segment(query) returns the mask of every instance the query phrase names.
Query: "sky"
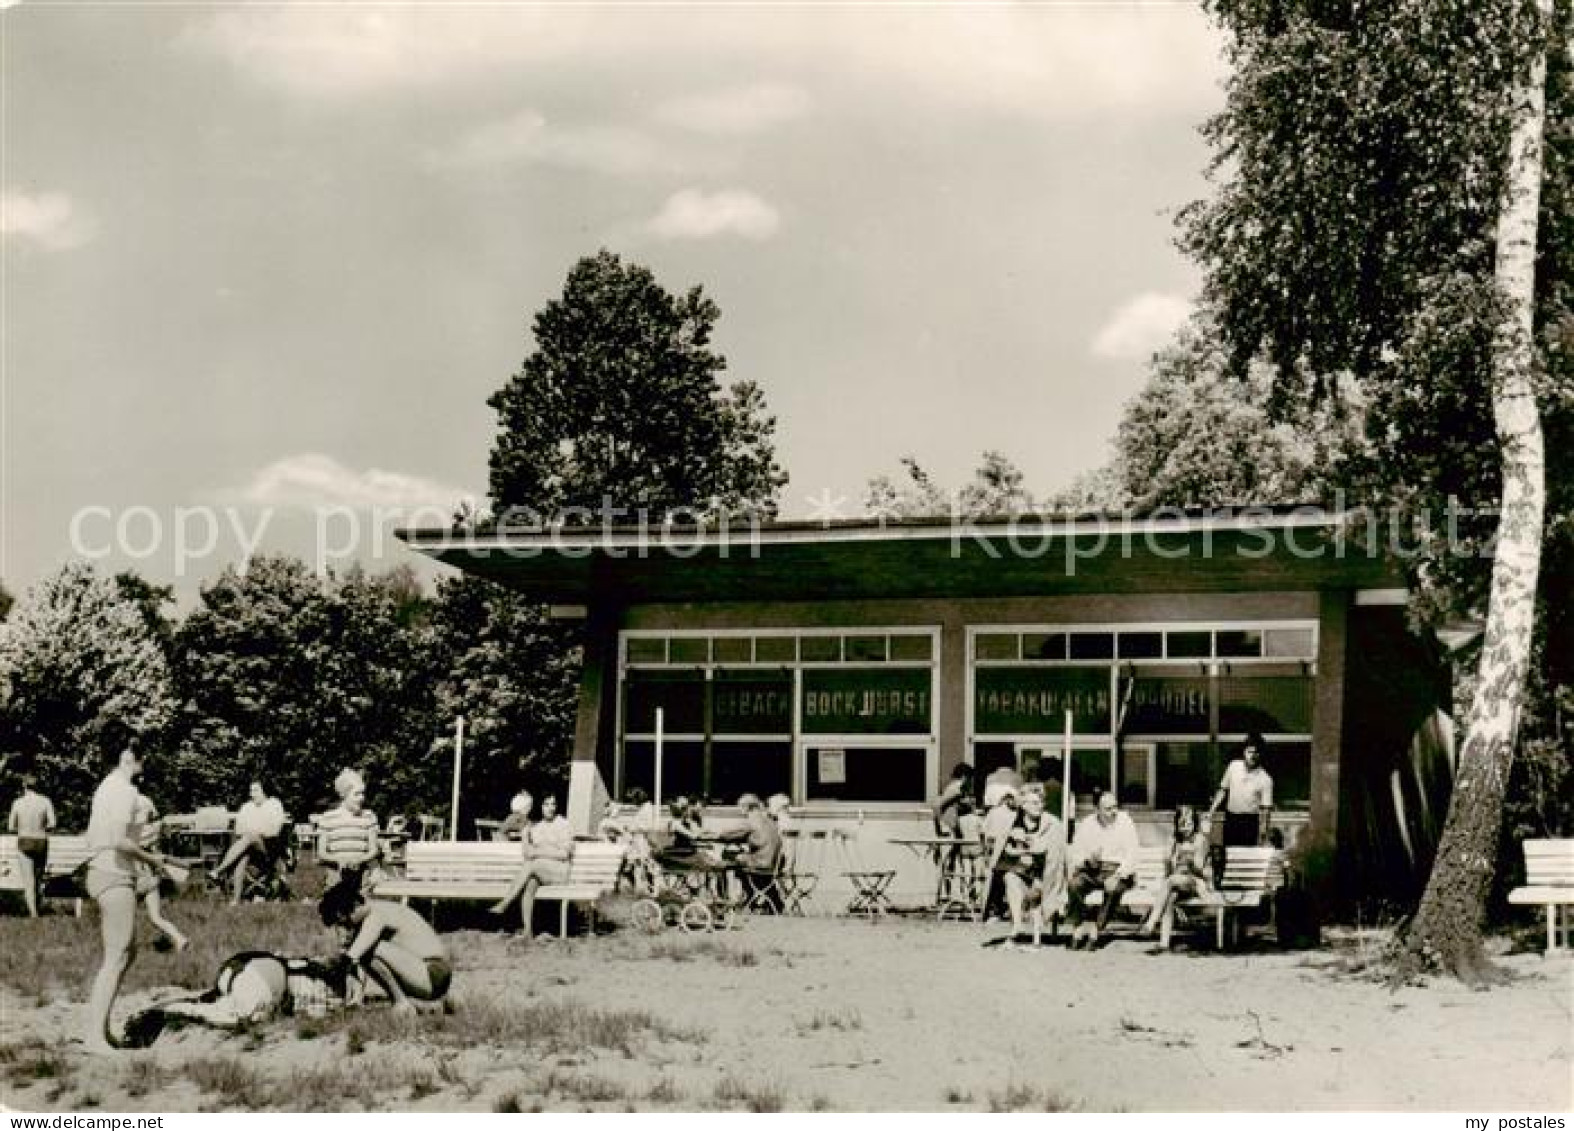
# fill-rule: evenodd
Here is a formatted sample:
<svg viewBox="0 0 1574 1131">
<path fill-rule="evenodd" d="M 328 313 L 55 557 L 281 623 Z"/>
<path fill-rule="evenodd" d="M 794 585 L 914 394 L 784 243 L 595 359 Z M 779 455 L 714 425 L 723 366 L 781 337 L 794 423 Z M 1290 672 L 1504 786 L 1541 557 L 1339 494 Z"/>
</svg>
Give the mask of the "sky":
<svg viewBox="0 0 1574 1131">
<path fill-rule="evenodd" d="M 789 474 L 783 518 L 858 513 L 867 481 L 911 454 L 944 485 L 960 487 L 987 449 L 1005 453 L 1041 496 L 1105 461 L 1122 406 L 1143 384 L 1148 358 L 1185 318 L 1199 275 L 1174 247 L 1174 212 L 1207 191 L 1200 123 L 1222 105 L 1220 38 L 1195 3 L 833 4 L 69 4 L 0 0 L 0 442 L 0 582 L 17 595 L 74 556 L 174 585 L 183 600 L 252 548 L 293 551 L 320 565 L 413 560 L 385 531 L 412 517 L 436 521 L 464 497 L 483 498 L 496 417 L 485 403 L 527 356 L 531 316 L 560 291 L 571 264 L 603 247 L 648 266 L 670 291 L 701 285 L 722 309 L 716 339 L 731 378 L 758 381 L 777 420 L 777 455 Z"/>
</svg>

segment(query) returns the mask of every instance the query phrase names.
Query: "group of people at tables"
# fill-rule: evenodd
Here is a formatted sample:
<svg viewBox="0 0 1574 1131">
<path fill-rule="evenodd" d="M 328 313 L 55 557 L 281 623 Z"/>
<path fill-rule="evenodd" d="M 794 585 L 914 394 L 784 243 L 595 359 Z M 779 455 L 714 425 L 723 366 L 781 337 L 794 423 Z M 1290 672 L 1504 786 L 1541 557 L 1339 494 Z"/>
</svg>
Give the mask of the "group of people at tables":
<svg viewBox="0 0 1574 1131">
<path fill-rule="evenodd" d="M 774 795 L 767 803 L 751 792 L 741 795 L 736 803 L 742 819 L 729 829 L 705 829 L 703 802 L 682 795 L 671 801 L 668 820 L 661 819 L 647 794 L 637 788 L 630 791 L 626 805 L 609 804 L 597 830 L 600 837 L 625 846 L 624 874 L 637 892 L 652 896 L 661 890 L 661 873 L 705 876 L 704 886 L 719 898 L 730 898 L 725 886 L 735 877 L 743 901 L 757 900 L 778 913 L 783 910 L 781 893 L 775 882 L 783 856 L 782 828 L 789 822 L 787 795 Z M 531 938 L 535 893 L 541 886 L 568 882 L 574 837 L 553 796 L 542 798 L 540 818 L 533 818 L 534 798 L 524 790 L 512 798 L 509 815 L 498 826 L 497 837 L 521 842 L 521 866 L 508 891 L 489 910 L 501 916 L 518 902 L 522 937 Z"/>
<path fill-rule="evenodd" d="M 1026 926 L 1031 921 L 1031 942 L 1039 944 L 1045 919 L 1063 917 L 1071 927 L 1071 949 L 1096 948 L 1122 898 L 1136 883 L 1140 843 L 1136 826 L 1110 790 L 1099 792 L 1092 815 L 1077 821 L 1069 842 L 1063 821 L 1046 806 L 1046 786 L 1006 767 L 993 772 L 976 792 L 973 766 L 961 762 L 932 806 L 937 835 L 957 842 L 955 849 L 942 849 L 941 866 L 982 887 L 986 913 L 995 896 L 1003 895 L 1012 928 L 1005 944 L 1014 948 L 1027 939 Z M 1163 879 L 1138 933 L 1147 937 L 1159 934 L 1159 948 L 1168 949 L 1180 900 L 1205 894 L 1215 886 L 1212 821 L 1224 809 L 1222 845 L 1259 846 L 1279 836 L 1269 825 L 1273 807 L 1272 780 L 1262 763 L 1265 741 L 1254 733 L 1245 739 L 1238 758 L 1231 761 L 1205 815 L 1189 805 L 1177 806 L 1164 859 Z"/>
<path fill-rule="evenodd" d="M 92 797 L 86 839 L 90 855 L 83 871 L 82 888 L 98 907 L 103 959 L 91 987 L 84 1044 L 95 1053 L 147 1045 L 171 1022 L 193 1022 L 231 1028 L 291 1009 L 309 1014 L 359 1002 L 374 985 L 398 1008 L 411 1010 L 413 1001 L 440 1001 L 453 982 L 448 953 L 438 934 L 412 908 L 367 896 L 379 854 L 376 816 L 365 808 L 365 780 L 354 770 L 344 770 L 334 782 L 341 804 L 319 818 L 319 855 L 327 871 L 327 886 L 318 908 L 323 924 L 335 931 L 342 948 L 332 959 L 294 958 L 263 951 L 245 951 L 225 961 L 211 990 L 160 1003 L 132 1017 L 117 1037 L 110 1016 L 125 974 L 134 958 L 136 905 L 144 903 L 155 926 L 183 950 L 188 940 L 158 912 L 157 893 L 169 880 L 181 878 L 185 868 L 159 846 L 152 806 L 138 788 L 147 757 L 135 738 L 124 743 Z M 222 878 L 249 860 L 273 862 L 286 826 L 281 805 L 254 782 L 248 802 L 237 815 L 234 841 L 212 871 Z"/>
</svg>

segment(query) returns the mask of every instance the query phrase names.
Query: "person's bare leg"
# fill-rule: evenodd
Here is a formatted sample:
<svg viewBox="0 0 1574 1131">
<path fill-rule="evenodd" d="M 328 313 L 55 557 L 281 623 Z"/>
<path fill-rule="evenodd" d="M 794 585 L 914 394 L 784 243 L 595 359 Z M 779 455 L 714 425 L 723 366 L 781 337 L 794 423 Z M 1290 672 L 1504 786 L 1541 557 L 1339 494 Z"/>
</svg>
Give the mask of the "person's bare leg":
<svg viewBox="0 0 1574 1131">
<path fill-rule="evenodd" d="M 531 867 L 528 861 L 516 875 L 514 880 L 505 896 L 489 908 L 490 913 L 499 915 L 503 914 L 514 901 L 520 898 L 531 876 Z"/>
<path fill-rule="evenodd" d="M 1157 928 L 1158 924 L 1173 902 L 1175 891 L 1172 878 L 1167 877 L 1162 883 L 1153 905 L 1139 928 L 1139 934 L 1152 935 Z"/>
<path fill-rule="evenodd" d="M 23 885 L 24 900 L 29 916 L 33 918 L 38 918 L 38 895 L 39 885 L 33 859 L 24 853 L 19 852 L 17 862 Z"/>
<path fill-rule="evenodd" d="M 260 837 L 250 833 L 245 833 L 238 836 L 233 840 L 216 866 L 212 869 L 210 874 L 216 877 L 221 877 L 232 867 L 241 856 L 254 848 L 260 848 L 262 844 Z"/>
<path fill-rule="evenodd" d="M 1007 873 L 1004 878 L 1006 896 L 1011 920 L 1011 938 L 1013 942 L 1022 932 L 1023 921 L 1024 886 L 1022 880 L 1013 873 Z"/>
<path fill-rule="evenodd" d="M 1161 921 L 1159 943 L 1161 949 L 1168 950 L 1170 946 L 1174 919 L 1176 901 L 1172 896 L 1166 903 Z"/>
<path fill-rule="evenodd" d="M 533 939 L 533 917 L 535 894 L 540 886 L 540 881 L 532 868 L 527 873 L 526 881 L 523 886 L 520 898 L 520 907 L 522 930 L 524 937 Z"/>
<path fill-rule="evenodd" d="M 110 1013 L 124 975 L 130 964 L 134 953 L 134 928 L 136 897 L 134 889 L 128 884 L 113 887 L 101 893 L 97 898 L 101 921 L 102 963 L 92 985 L 89 1002 L 88 1028 L 85 1041 L 89 1051 L 108 1052 L 115 1048 L 110 1029 Z"/>
<path fill-rule="evenodd" d="M 189 944 L 189 940 L 171 921 L 164 916 L 159 891 L 155 888 L 146 895 L 144 903 L 149 921 L 166 937 L 173 943 L 177 951 L 184 951 Z"/>
<path fill-rule="evenodd" d="M 382 942 L 365 963 L 368 974 L 388 995 L 395 1009 L 401 1011 L 410 1011 L 414 1009 L 411 999 L 427 1001 L 434 997 L 430 976 L 424 961 L 405 949 L 389 942 Z"/>
</svg>

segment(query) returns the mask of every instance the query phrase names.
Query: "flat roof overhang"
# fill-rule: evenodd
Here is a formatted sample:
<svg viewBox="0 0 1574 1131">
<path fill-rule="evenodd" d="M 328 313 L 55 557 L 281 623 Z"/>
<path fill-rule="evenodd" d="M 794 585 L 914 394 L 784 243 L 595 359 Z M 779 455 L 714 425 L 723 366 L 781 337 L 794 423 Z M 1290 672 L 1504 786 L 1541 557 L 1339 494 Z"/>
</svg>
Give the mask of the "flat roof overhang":
<svg viewBox="0 0 1574 1131">
<path fill-rule="evenodd" d="M 1334 589 L 1391 591 L 1406 584 L 1400 563 L 1384 551 L 1377 533 L 1352 528 L 1346 514 L 1300 506 L 1146 516 L 892 521 L 734 523 L 727 528 L 683 526 L 643 528 L 622 526 L 516 529 L 492 532 L 416 529 L 396 532 L 411 548 L 458 569 L 491 579 L 546 603 L 579 604 L 695 603 L 845 599 L 1020 597 L 1105 593 L 1298 591 Z"/>
</svg>

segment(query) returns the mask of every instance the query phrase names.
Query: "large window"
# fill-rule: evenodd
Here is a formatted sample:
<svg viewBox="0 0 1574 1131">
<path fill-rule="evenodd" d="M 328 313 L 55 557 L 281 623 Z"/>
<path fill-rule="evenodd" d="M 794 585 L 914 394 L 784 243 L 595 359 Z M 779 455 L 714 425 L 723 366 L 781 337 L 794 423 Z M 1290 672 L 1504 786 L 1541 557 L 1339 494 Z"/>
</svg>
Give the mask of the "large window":
<svg viewBox="0 0 1574 1131">
<path fill-rule="evenodd" d="M 1084 801 L 1094 789 L 1113 788 L 1125 805 L 1171 808 L 1181 803 L 1208 804 L 1226 763 L 1246 733 L 1261 732 L 1270 744 L 1265 764 L 1275 780 L 1276 805 L 1293 809 L 1308 805 L 1317 636 L 1315 621 L 1134 625 L 1019 626 L 975 629 L 970 632 L 971 731 L 975 760 L 1004 761 L 1007 751 L 1027 749 L 1064 734 L 1068 711 L 1074 743 L 1073 788 Z"/>
<path fill-rule="evenodd" d="M 923 802 L 931 790 L 935 770 L 937 629 L 777 630 L 755 633 L 628 633 L 623 640 L 619 718 L 621 734 L 617 789 L 654 791 L 656 710 L 662 711 L 662 794 L 668 798 L 681 791 L 728 803 L 744 792 L 785 793 L 797 800 L 867 804 Z"/>
</svg>

